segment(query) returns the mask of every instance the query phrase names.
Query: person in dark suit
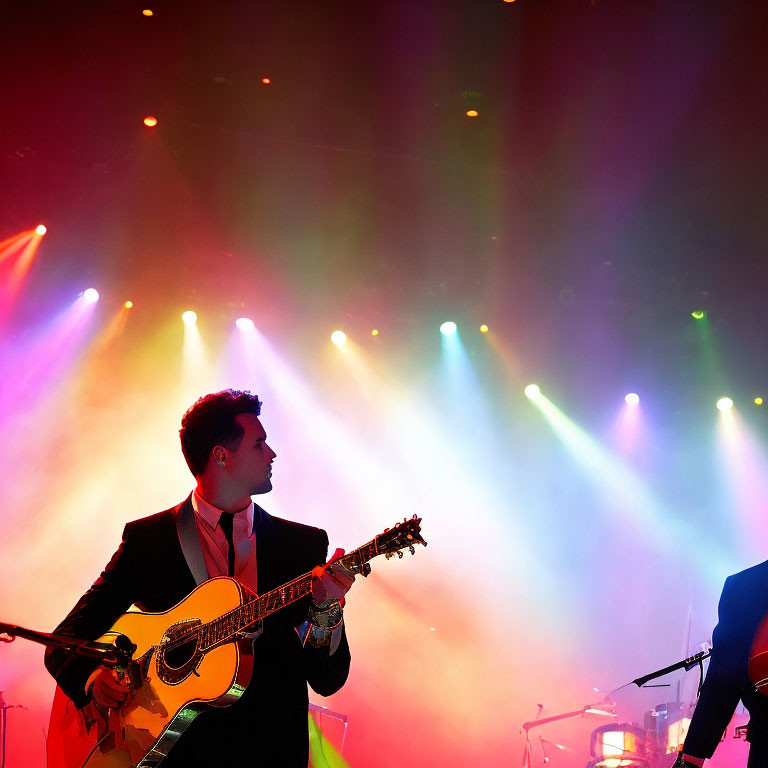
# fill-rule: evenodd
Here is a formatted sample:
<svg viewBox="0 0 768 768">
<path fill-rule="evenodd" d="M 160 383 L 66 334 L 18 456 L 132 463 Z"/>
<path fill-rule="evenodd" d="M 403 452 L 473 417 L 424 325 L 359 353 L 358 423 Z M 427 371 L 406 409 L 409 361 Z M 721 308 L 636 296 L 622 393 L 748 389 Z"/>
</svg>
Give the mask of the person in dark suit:
<svg viewBox="0 0 768 768">
<path fill-rule="evenodd" d="M 709 666 L 682 750 L 676 762 L 677 766 L 691 765 L 700 766 L 715 753 L 740 699 L 751 714 L 746 736 L 750 746 L 748 767 L 755 768 L 768 766 L 768 697 L 757 692 L 748 674 L 748 662 L 753 639 L 760 623 L 768 611 L 768 561 L 727 578 L 720 598 L 718 622 L 713 634 L 713 648 Z"/>
<path fill-rule="evenodd" d="M 328 696 L 341 688 L 349 674 L 350 656 L 342 614 L 343 599 L 355 576 L 334 560 L 344 553 L 339 549 L 326 565 L 328 542 L 326 531 L 271 516 L 252 501 L 250 496 L 270 492 L 274 452 L 266 442 L 266 434 L 259 420 L 261 401 L 249 393 L 229 390 L 202 397 L 185 413 L 180 434 L 183 454 L 198 484 L 188 499 L 170 510 L 126 524 L 121 545 L 100 576 L 55 631 L 88 641 L 100 637 L 132 604 L 151 612 L 167 611 L 208 578 L 229 574 L 254 592 L 264 593 L 312 570 L 312 595 L 265 618 L 262 635 L 254 640 L 253 676 L 242 697 L 230 706 L 201 713 L 184 732 L 162 763 L 162 768 L 190 768 L 214 765 L 273 766 L 283 768 L 306 768 L 308 761 L 308 684 L 320 695 Z M 131 694 L 129 682 L 96 661 L 60 649 L 47 651 L 45 665 L 76 706 L 84 706 L 91 698 L 102 707 L 119 707 Z"/>
</svg>

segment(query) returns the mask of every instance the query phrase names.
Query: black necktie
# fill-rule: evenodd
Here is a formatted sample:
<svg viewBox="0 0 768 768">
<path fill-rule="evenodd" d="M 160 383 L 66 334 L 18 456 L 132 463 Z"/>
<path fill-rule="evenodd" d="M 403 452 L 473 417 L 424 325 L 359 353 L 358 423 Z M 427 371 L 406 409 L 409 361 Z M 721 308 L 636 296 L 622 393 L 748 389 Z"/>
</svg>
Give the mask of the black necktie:
<svg viewBox="0 0 768 768">
<path fill-rule="evenodd" d="M 219 520 L 219 525 L 224 533 L 228 543 L 228 576 L 234 576 L 235 558 L 235 550 L 233 538 L 233 530 L 234 514 L 222 513 Z"/>
</svg>

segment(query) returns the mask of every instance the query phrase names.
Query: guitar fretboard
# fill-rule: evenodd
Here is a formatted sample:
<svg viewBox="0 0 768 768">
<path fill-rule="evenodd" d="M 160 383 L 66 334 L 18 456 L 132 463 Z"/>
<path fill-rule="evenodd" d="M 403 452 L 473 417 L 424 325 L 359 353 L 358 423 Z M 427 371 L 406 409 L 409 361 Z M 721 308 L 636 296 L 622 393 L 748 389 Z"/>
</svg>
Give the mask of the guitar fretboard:
<svg viewBox="0 0 768 768">
<path fill-rule="evenodd" d="M 312 573 L 307 573 L 294 580 L 262 595 L 225 614 L 210 622 L 197 626 L 196 631 L 199 637 L 198 648 L 203 651 L 215 645 L 227 641 L 239 632 L 246 630 L 249 626 L 288 605 L 297 601 L 311 593 Z M 341 565 L 356 573 L 360 573 L 367 562 L 379 554 L 376 539 L 340 558 Z"/>
</svg>

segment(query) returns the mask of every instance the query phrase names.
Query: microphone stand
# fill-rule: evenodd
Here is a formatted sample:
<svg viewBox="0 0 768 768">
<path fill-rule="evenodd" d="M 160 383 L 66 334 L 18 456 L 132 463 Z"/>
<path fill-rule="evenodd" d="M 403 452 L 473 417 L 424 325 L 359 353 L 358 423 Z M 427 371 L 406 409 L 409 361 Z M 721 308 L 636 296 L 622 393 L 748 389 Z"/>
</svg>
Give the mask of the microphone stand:
<svg viewBox="0 0 768 768">
<path fill-rule="evenodd" d="M 615 714 L 604 711 L 593 705 L 587 705 L 581 709 L 523 723 L 522 727 L 525 732 L 525 746 L 521 764 L 522 768 L 533 768 L 533 760 L 532 747 L 530 739 L 530 730 L 537 727 L 550 723 L 561 720 L 584 715 L 589 713 L 596 714 L 598 712 L 607 716 L 615 717 Z"/>
<path fill-rule="evenodd" d="M 0 642 L 11 643 L 18 637 L 49 647 L 68 649 L 81 655 L 100 659 L 103 664 L 114 666 L 125 666 L 130 662 L 136 647 L 128 638 L 122 635 L 117 636 L 115 645 L 81 640 L 64 634 L 42 633 L 19 626 L 0 622 Z M 0 746 L 1 756 L 0 768 L 6 768 L 7 709 L 21 706 L 6 704 L 0 691 L 0 727 L 2 727 L 2 738 Z"/>
</svg>

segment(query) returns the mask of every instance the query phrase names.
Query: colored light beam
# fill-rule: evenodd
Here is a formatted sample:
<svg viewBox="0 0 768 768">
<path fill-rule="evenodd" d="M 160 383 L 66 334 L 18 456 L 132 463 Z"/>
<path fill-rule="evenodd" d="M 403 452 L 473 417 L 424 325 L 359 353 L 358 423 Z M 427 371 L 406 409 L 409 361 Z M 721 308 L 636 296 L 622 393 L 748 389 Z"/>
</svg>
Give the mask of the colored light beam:
<svg viewBox="0 0 768 768">
<path fill-rule="evenodd" d="M 715 384 L 719 386 L 725 386 L 722 374 L 723 369 L 715 344 L 709 318 L 705 313 L 699 318 L 695 319 L 694 323 L 699 342 L 699 358 L 704 374 Z"/>
<path fill-rule="evenodd" d="M 717 442 L 725 483 L 729 493 L 729 505 L 736 508 L 739 520 L 734 529 L 748 558 L 762 559 L 764 555 L 765 541 L 768 534 L 768 520 L 765 515 L 765 510 L 768 506 L 768 459 L 763 448 L 754 437 L 735 409 L 731 408 L 719 412 L 717 420 Z"/>
<path fill-rule="evenodd" d="M 206 351 L 196 320 L 196 313 L 187 310 L 184 314 L 184 321 L 183 325 L 184 331 L 182 355 L 182 374 L 181 378 L 182 396 L 188 398 L 190 403 L 198 397 L 205 393 L 211 369 Z"/>
<path fill-rule="evenodd" d="M 16 254 L 31 238 L 33 231 L 25 230 L 15 235 L 11 236 L 0 242 L 0 263 Z"/>
<path fill-rule="evenodd" d="M 630 393 L 625 396 L 623 404 L 618 413 L 612 429 L 614 442 L 622 453 L 629 454 L 636 448 L 641 437 L 642 427 L 642 413 L 639 396 L 635 393 Z"/>
<path fill-rule="evenodd" d="M 340 753 L 327 738 L 313 718 L 312 713 L 309 713 L 308 719 L 309 731 L 310 755 L 310 764 L 319 768 L 349 768 L 349 764 L 344 760 Z"/>
<path fill-rule="evenodd" d="M 280 433 L 297 435 L 314 446 L 311 453 L 316 468 L 324 464 L 328 468 L 322 474 L 324 484 L 328 484 L 327 474 L 329 470 L 350 484 L 368 509 L 375 514 L 377 520 L 385 520 L 393 508 L 408 508 L 408 498 L 391 481 L 391 476 L 375 457 L 345 428 L 343 420 L 325 407 L 320 397 L 299 376 L 257 328 L 242 339 L 251 346 L 253 359 L 258 361 L 259 369 L 265 383 L 272 414 L 280 414 L 279 419 L 285 421 Z M 361 523 L 360 535 L 364 535 L 365 521 L 361 519 L 353 524 Z M 277 461 L 288 462 L 294 457 L 285 457 Z M 378 491 L 372 497 L 370 490 L 375 487 Z M 276 423 L 274 415 L 270 423 Z M 283 404 L 290 404 L 286 409 Z"/>
<path fill-rule="evenodd" d="M 221 362 L 219 366 L 225 373 L 227 385 L 237 389 L 248 390 L 264 399 L 266 382 L 254 342 L 254 336 L 256 332 L 255 323 L 237 325 L 230 334 L 222 354 Z"/>
<path fill-rule="evenodd" d="M 86 329 L 95 309 L 95 305 L 86 301 L 82 295 L 41 330 L 36 341 L 31 344 L 25 343 L 20 355 L 11 362 L 15 375 L 4 379 L 0 384 L 0 410 L 9 407 L 23 395 L 23 400 L 28 407 L 36 401 L 36 395 L 44 392 L 51 382 L 60 378 L 65 370 L 76 362 L 81 351 Z"/>
<path fill-rule="evenodd" d="M 8 274 L 0 276 L 1 285 L 0 292 L 2 299 L 2 319 L 9 313 L 17 298 L 21 286 L 34 260 L 43 237 L 34 230 L 28 230 L 5 240 L 0 245 L 0 266 L 7 262 Z"/>
<path fill-rule="evenodd" d="M 672 514 L 650 491 L 631 468 L 608 451 L 597 441 L 572 421 L 544 395 L 540 395 L 530 401 L 539 409 L 549 426 L 567 449 L 577 464 L 581 466 L 599 493 L 604 496 L 607 509 L 616 510 L 651 546 L 668 552 L 682 549 L 684 555 L 692 560 L 713 591 L 719 589 L 725 577 L 734 570 L 734 564 L 724 556 L 716 542 L 710 542 L 700 530 Z"/>
<path fill-rule="evenodd" d="M 445 408 L 436 403 L 431 389 L 423 403 L 403 389 L 400 376 L 389 382 L 377 371 L 378 357 L 372 359 L 359 345 L 348 342 L 337 357 L 342 360 L 365 399 L 366 407 L 379 419 L 368 431 L 383 438 L 389 445 L 383 452 L 388 459 L 388 473 L 400 483 L 408 483 L 408 495 L 426 514 L 429 509 L 447 531 L 465 524 L 463 510 L 476 509 L 485 511 L 472 517 L 472 529 L 486 543 L 485 576 L 499 568 L 504 571 L 536 567 L 530 561 L 531 552 L 523 544 L 525 539 L 514 517 L 509 514 L 510 501 L 506 493 L 497 491 L 499 483 L 486 479 L 494 473 L 493 452 L 478 437 L 490 431 L 481 416 L 485 403 L 477 412 L 465 402 L 453 406 L 466 411 L 466 421 L 477 420 L 478 426 L 462 423 L 459 433 L 451 419 L 445 419 Z M 462 536 L 447 536 L 440 549 L 452 557 L 460 557 L 466 543 Z M 503 458 L 500 471 L 508 482 L 513 473 Z M 510 525 L 515 533 L 511 538 L 499 534 L 499 524 L 506 530 Z M 492 542 L 498 544 L 504 551 L 494 558 Z M 488 461 L 478 461 L 482 455 L 488 455 Z M 474 602 L 483 600 L 475 594 Z"/>
<path fill-rule="evenodd" d="M 460 333 L 455 330 L 449 334 L 441 333 L 442 367 L 442 383 L 447 396 L 445 404 L 446 417 L 465 438 L 475 442 L 478 451 L 486 450 L 490 452 L 491 428 L 490 409 L 481 384 L 464 346 Z"/>
</svg>

